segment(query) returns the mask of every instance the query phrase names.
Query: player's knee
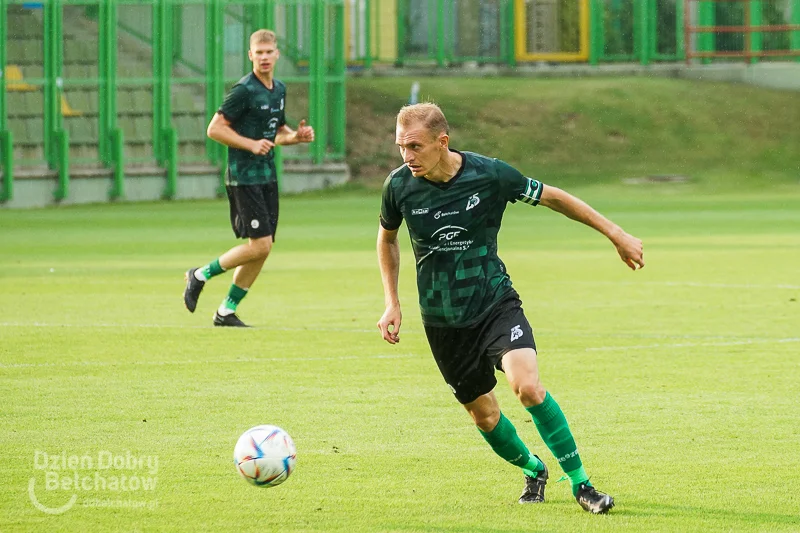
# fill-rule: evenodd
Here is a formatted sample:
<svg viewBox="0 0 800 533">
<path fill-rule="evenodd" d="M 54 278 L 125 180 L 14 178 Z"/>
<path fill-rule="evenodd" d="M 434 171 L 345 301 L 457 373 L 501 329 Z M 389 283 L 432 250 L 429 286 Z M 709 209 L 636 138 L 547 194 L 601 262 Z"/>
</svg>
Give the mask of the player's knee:
<svg viewBox="0 0 800 533">
<path fill-rule="evenodd" d="M 272 245 L 272 241 L 271 237 L 263 237 L 265 238 L 253 239 L 250 243 L 251 248 L 256 259 L 266 259 L 269 254 L 271 250 Z"/>
<path fill-rule="evenodd" d="M 492 431 L 498 424 L 500 417 L 500 413 L 499 409 L 493 409 L 491 410 L 471 411 L 470 413 L 476 425 L 481 431 L 488 432 Z"/>
<path fill-rule="evenodd" d="M 514 388 L 515 393 L 522 404 L 528 406 L 541 404 L 544 400 L 547 392 L 538 380 L 536 381 L 529 381 L 518 384 Z"/>
</svg>

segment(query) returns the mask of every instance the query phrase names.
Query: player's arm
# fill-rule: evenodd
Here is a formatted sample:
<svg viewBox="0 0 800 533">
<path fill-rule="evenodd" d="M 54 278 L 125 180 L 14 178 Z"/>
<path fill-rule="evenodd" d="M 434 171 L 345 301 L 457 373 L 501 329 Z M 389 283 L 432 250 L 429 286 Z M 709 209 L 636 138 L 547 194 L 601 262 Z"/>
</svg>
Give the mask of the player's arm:
<svg viewBox="0 0 800 533">
<path fill-rule="evenodd" d="M 633 270 L 644 267 L 643 254 L 643 245 L 641 240 L 627 233 L 620 227 L 606 218 L 580 199 L 558 188 L 550 186 L 544 186 L 539 203 L 570 218 L 593 228 L 607 237 L 615 246 L 622 260 Z"/>
<path fill-rule="evenodd" d="M 264 155 L 268 153 L 274 145 L 270 140 L 264 139 L 255 140 L 243 136 L 239 134 L 234 130 L 230 121 L 221 113 L 217 112 L 213 117 L 207 129 L 207 136 L 212 139 L 224 145 L 242 150 L 248 151 L 256 155 Z"/>
<path fill-rule="evenodd" d="M 387 230 L 381 225 L 378 232 L 377 245 L 377 252 L 385 300 L 385 310 L 377 325 L 381 332 L 384 339 L 391 344 L 399 343 L 399 334 L 402 318 L 399 299 L 398 287 L 400 260 L 400 251 L 398 237 L 398 230 Z"/>
<path fill-rule="evenodd" d="M 289 145 L 301 143 L 311 143 L 314 139 L 314 132 L 313 127 L 307 126 L 305 120 L 301 120 L 296 131 L 292 129 L 286 124 L 283 124 L 277 131 L 275 139 L 275 144 L 280 145 Z"/>
</svg>

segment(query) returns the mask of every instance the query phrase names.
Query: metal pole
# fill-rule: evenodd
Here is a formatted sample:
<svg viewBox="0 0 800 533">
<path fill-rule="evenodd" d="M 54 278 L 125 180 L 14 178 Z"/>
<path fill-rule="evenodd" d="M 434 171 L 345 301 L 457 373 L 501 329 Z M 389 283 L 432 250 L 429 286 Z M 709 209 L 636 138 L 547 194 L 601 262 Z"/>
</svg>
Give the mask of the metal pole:
<svg viewBox="0 0 800 533">
<path fill-rule="evenodd" d="M 334 152 L 343 156 L 345 152 L 346 120 L 346 99 L 345 82 L 346 60 L 344 50 L 344 20 L 346 13 L 343 3 L 333 6 L 336 20 L 334 39 L 335 44 L 334 71 L 335 80 L 333 87 L 333 100 L 331 104 L 333 109 L 332 128 L 332 145 Z"/>
<path fill-rule="evenodd" d="M 675 25 L 676 31 L 676 50 L 677 60 L 683 60 L 686 58 L 685 45 L 685 28 L 683 28 L 684 14 L 685 5 L 684 0 L 676 0 L 676 18 Z"/>
<path fill-rule="evenodd" d="M 699 22 L 698 26 L 705 27 L 714 27 L 716 17 L 715 8 L 715 2 L 702 0 L 698 2 L 698 16 Z M 697 36 L 698 49 L 705 53 L 714 52 L 716 47 L 715 43 L 714 34 L 710 32 L 706 32 Z M 705 65 L 711 62 L 711 58 L 703 58 L 702 61 Z"/>
<path fill-rule="evenodd" d="M 7 0 L 0 0 L 0 132 L 6 131 L 7 126 L 6 74 L 7 48 Z"/>
<path fill-rule="evenodd" d="M 436 23 L 436 59 L 438 67 L 444 67 L 446 63 L 445 46 L 445 34 L 446 30 L 445 23 L 445 0 L 437 0 L 436 7 L 437 14 Z"/>
<path fill-rule="evenodd" d="M 750 46 L 745 48 L 745 52 L 757 54 L 763 50 L 763 34 L 760 32 L 750 32 L 750 26 L 760 26 L 762 22 L 763 6 L 761 0 L 754 0 L 749 3 L 749 6 L 745 6 L 746 14 L 749 10 L 749 22 L 744 23 L 748 28 L 747 32 L 750 42 Z M 759 57 L 751 57 L 749 62 L 756 63 L 759 61 Z M 748 16 L 745 17 L 747 21 Z"/>
<path fill-rule="evenodd" d="M 157 0 L 153 3 L 152 10 L 152 58 L 153 64 L 152 73 L 153 79 L 152 83 L 153 91 L 153 115 L 152 132 L 153 154 L 156 160 L 160 163 L 163 161 L 163 154 L 161 133 L 162 113 L 162 86 L 163 78 L 161 74 L 163 69 L 162 64 L 162 53 L 163 49 L 162 42 L 164 33 L 162 4 L 165 0 Z"/>
<path fill-rule="evenodd" d="M 2 191 L 0 193 L 0 203 L 10 201 L 13 197 L 13 182 L 13 133 L 9 130 L 0 130 L 0 164 L 3 169 Z"/>
<path fill-rule="evenodd" d="M 372 66 L 373 56 L 372 37 L 373 39 L 372 30 L 372 13 L 371 6 L 372 0 L 365 0 L 364 27 L 365 49 L 365 56 L 364 65 L 365 69 L 370 69 Z"/>
<path fill-rule="evenodd" d="M 505 56 L 508 67 L 516 67 L 515 42 L 515 5 L 513 0 L 503 0 L 504 11 L 503 22 L 505 25 L 505 33 L 506 37 L 503 41 L 505 48 Z"/>
<path fill-rule="evenodd" d="M 10 201 L 13 197 L 13 133 L 7 130 L 6 78 L 5 76 L 7 56 L 6 52 L 7 34 L 7 0 L 0 0 L 0 165 L 3 169 L 2 186 L 0 190 L 0 203 Z"/>
<path fill-rule="evenodd" d="M 603 51 L 604 30 L 603 19 L 603 12 L 604 4 L 599 0 L 590 0 L 590 18 L 591 22 L 590 29 L 590 40 L 589 63 L 594 66 L 598 65 Z"/>
<path fill-rule="evenodd" d="M 396 21 L 397 19 L 397 29 L 396 33 L 397 37 L 396 66 L 403 66 L 405 58 L 406 18 L 407 16 L 405 0 L 397 0 L 396 8 L 397 14 Z"/>
<path fill-rule="evenodd" d="M 790 23 L 794 25 L 800 25 L 800 0 L 792 0 L 791 7 L 791 18 Z M 791 51 L 800 51 L 800 30 L 791 31 L 790 46 Z M 797 56 L 796 61 L 800 62 L 800 56 Z"/>
</svg>

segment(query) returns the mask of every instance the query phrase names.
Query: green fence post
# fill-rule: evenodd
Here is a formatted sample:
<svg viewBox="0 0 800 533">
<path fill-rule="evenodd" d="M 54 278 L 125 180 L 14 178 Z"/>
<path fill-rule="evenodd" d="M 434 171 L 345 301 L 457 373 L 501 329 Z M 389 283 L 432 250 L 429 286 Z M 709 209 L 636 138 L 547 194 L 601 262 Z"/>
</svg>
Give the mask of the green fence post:
<svg viewBox="0 0 800 533">
<path fill-rule="evenodd" d="M 513 0 L 504 0 L 503 5 L 503 11 L 501 15 L 501 32 L 502 46 L 504 46 L 504 59 L 509 67 L 516 67 L 515 40 L 515 8 Z M 503 39 L 502 35 L 506 36 Z"/>
<path fill-rule="evenodd" d="M 0 203 L 9 202 L 13 197 L 13 133 L 7 129 L 6 75 L 5 77 L 7 56 L 6 50 L 7 36 L 7 0 L 0 0 L 0 166 L 3 170 L 2 179 L 2 187 L 0 187 Z"/>
<path fill-rule="evenodd" d="M 401 67 L 403 66 L 405 59 L 405 50 L 406 28 L 407 19 L 406 4 L 403 0 L 398 0 L 396 6 L 397 18 L 396 16 L 397 26 L 396 36 L 397 34 L 396 66 Z"/>
<path fill-rule="evenodd" d="M 763 5 L 760 0 L 753 0 L 749 2 L 749 15 L 750 25 L 755 26 L 760 26 L 762 23 Z M 745 51 L 759 53 L 763 50 L 763 32 L 752 32 L 750 38 L 750 50 Z M 757 57 L 750 57 L 750 63 L 757 63 L 760 59 Z M 744 9 L 748 9 L 747 5 Z"/>
<path fill-rule="evenodd" d="M 116 128 L 110 131 L 111 161 L 113 171 L 112 186 L 109 192 L 110 199 L 115 200 L 124 198 L 125 193 L 124 170 L 124 136 L 123 132 L 120 128 Z"/>
<path fill-rule="evenodd" d="M 43 113 L 43 144 L 44 156 L 49 166 L 54 168 L 53 145 L 51 135 L 54 129 L 53 125 L 55 96 L 54 50 L 55 32 L 53 18 L 54 11 L 57 7 L 54 0 L 43 5 L 43 72 L 44 76 L 43 97 L 44 102 Z"/>
<path fill-rule="evenodd" d="M 7 0 L 0 0 L 0 132 L 6 131 L 7 125 L 7 111 L 6 88 L 6 78 L 5 74 L 6 70 L 7 54 Z"/>
<path fill-rule="evenodd" d="M 276 173 L 276 178 L 279 192 L 282 192 L 283 188 L 283 179 L 284 161 L 282 149 L 280 146 L 276 145 L 273 149 L 275 153 L 274 156 L 274 161 Z"/>
<path fill-rule="evenodd" d="M 676 0 L 676 20 L 675 24 L 676 32 L 676 52 L 677 60 L 682 61 L 686 60 L 684 26 L 685 0 Z"/>
<path fill-rule="evenodd" d="M 445 6 L 445 0 L 436 0 L 436 58 L 437 66 L 444 67 L 446 63 L 445 40 L 446 29 L 445 18 L 446 7 Z"/>
<path fill-rule="evenodd" d="M 590 18 L 590 25 L 589 29 L 590 33 L 589 64 L 594 66 L 598 66 L 603 50 L 604 27 L 603 22 L 603 8 L 601 5 L 601 0 L 589 0 Z"/>
<path fill-rule="evenodd" d="M 163 194 L 164 199 L 174 199 L 177 192 L 177 177 L 178 173 L 177 162 L 177 133 L 175 129 L 166 127 L 163 131 L 163 144 L 165 151 L 166 182 Z"/>
<path fill-rule="evenodd" d="M 373 60 L 372 33 L 372 10 L 371 8 L 372 0 L 366 0 L 365 7 L 364 40 L 365 38 L 365 48 L 364 69 L 371 69 Z M 344 5 L 343 8 L 343 16 L 346 17 L 347 13 Z M 346 40 L 347 36 L 343 34 L 342 35 L 341 39 Z M 342 28 L 345 26 L 342 22 Z"/>
<path fill-rule="evenodd" d="M 650 43 L 648 18 L 649 20 L 649 8 L 650 0 L 640 0 L 634 2 L 634 10 L 633 14 L 634 20 L 634 52 L 643 66 L 649 63 L 649 53 Z"/>
<path fill-rule="evenodd" d="M 69 171 L 69 134 L 67 130 L 63 129 L 59 129 L 53 134 L 56 151 L 56 167 L 58 179 L 57 187 L 54 193 L 55 200 L 60 201 L 65 200 L 69 195 L 70 174 Z"/>
<path fill-rule="evenodd" d="M 792 0 L 791 7 L 791 18 L 790 23 L 793 25 L 800 25 L 800 0 Z M 791 32 L 790 42 L 791 40 L 790 49 L 793 51 L 800 51 L 800 30 L 796 30 Z M 797 56 L 796 61 L 800 62 L 800 56 Z"/>
<path fill-rule="evenodd" d="M 715 2 L 711 1 L 698 1 L 698 18 L 700 27 L 710 27 L 715 25 Z M 697 48 L 703 52 L 711 52 L 715 51 L 715 45 L 714 34 L 710 32 L 702 32 L 697 37 Z M 703 58 L 702 61 L 705 64 L 711 63 L 711 58 Z"/>
<path fill-rule="evenodd" d="M 312 34 L 319 37 L 311 40 L 310 68 L 309 115 L 312 121 L 311 123 L 315 129 L 315 140 L 312 144 L 311 149 L 313 161 L 318 164 L 322 162 L 325 154 L 327 141 L 327 125 L 325 109 L 325 99 L 326 88 L 325 77 L 326 73 L 325 42 L 325 5 L 318 0 L 313 3 L 311 11 L 311 20 Z"/>
<path fill-rule="evenodd" d="M 334 152 L 343 158 L 345 151 L 346 121 L 346 105 L 345 76 L 346 67 L 345 48 L 345 18 L 346 14 L 344 2 L 339 2 L 332 7 L 336 21 L 334 28 L 334 36 L 333 80 L 332 100 L 329 104 L 333 108 L 332 119 L 332 136 L 331 143 Z"/>
<path fill-rule="evenodd" d="M 113 165 L 112 131 L 117 127 L 116 71 L 117 39 L 117 0 L 106 0 L 100 3 L 98 20 L 99 28 L 99 41 L 98 45 L 99 61 L 98 75 L 101 81 L 98 93 L 99 101 L 99 135 L 98 144 L 101 160 L 107 165 Z"/>
<path fill-rule="evenodd" d="M 13 199 L 13 182 L 13 135 L 11 131 L 7 130 L 0 130 L 0 164 L 3 169 L 2 191 L 0 193 L 0 203 L 6 202 Z"/>
<path fill-rule="evenodd" d="M 161 95 L 161 85 L 163 80 L 162 73 L 162 64 L 163 48 L 162 43 L 164 36 L 163 17 L 163 13 L 162 9 L 164 0 L 156 0 L 152 6 L 152 72 L 153 80 L 152 84 L 153 90 L 153 107 L 152 111 L 153 115 L 152 132 L 153 154 L 156 159 L 160 164 L 163 159 L 163 152 L 161 144 L 162 102 Z"/>
<path fill-rule="evenodd" d="M 224 31 L 222 5 L 220 0 L 210 0 L 206 5 L 206 37 L 205 41 L 206 53 L 206 124 L 210 123 L 220 104 L 224 91 L 224 66 L 223 61 L 224 47 Z M 216 165 L 221 163 L 223 147 L 219 144 L 206 136 L 206 151 L 209 163 Z M 225 185 L 223 180 L 219 185 Z"/>
</svg>

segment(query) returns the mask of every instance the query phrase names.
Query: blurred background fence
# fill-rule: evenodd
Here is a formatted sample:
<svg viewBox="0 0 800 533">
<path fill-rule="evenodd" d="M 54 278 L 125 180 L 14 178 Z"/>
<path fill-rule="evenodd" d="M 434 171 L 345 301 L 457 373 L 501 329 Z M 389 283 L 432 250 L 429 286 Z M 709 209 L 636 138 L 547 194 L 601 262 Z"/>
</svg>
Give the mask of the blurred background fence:
<svg viewBox="0 0 800 533">
<path fill-rule="evenodd" d="M 228 89 L 252 67 L 247 59 L 248 37 L 253 30 L 264 27 L 277 31 L 282 57 L 275 74 L 288 85 L 287 114 L 291 125 L 306 117 L 317 131 L 315 143 L 278 150 L 278 161 L 318 165 L 345 160 L 345 87 L 347 70 L 372 69 L 382 66 L 428 65 L 441 68 L 471 64 L 493 64 L 510 67 L 523 63 L 626 63 L 748 61 L 800 59 L 800 0 L 49 0 L 45 2 L 0 1 L 0 204 L 14 197 L 14 177 L 41 176 L 54 179 L 54 200 L 68 198 L 72 176 L 97 176 L 109 179 L 109 199 L 126 197 L 126 178 L 137 175 L 164 176 L 162 197 L 175 198 L 178 175 L 223 175 L 226 150 L 205 137 L 206 126 Z"/>
</svg>

